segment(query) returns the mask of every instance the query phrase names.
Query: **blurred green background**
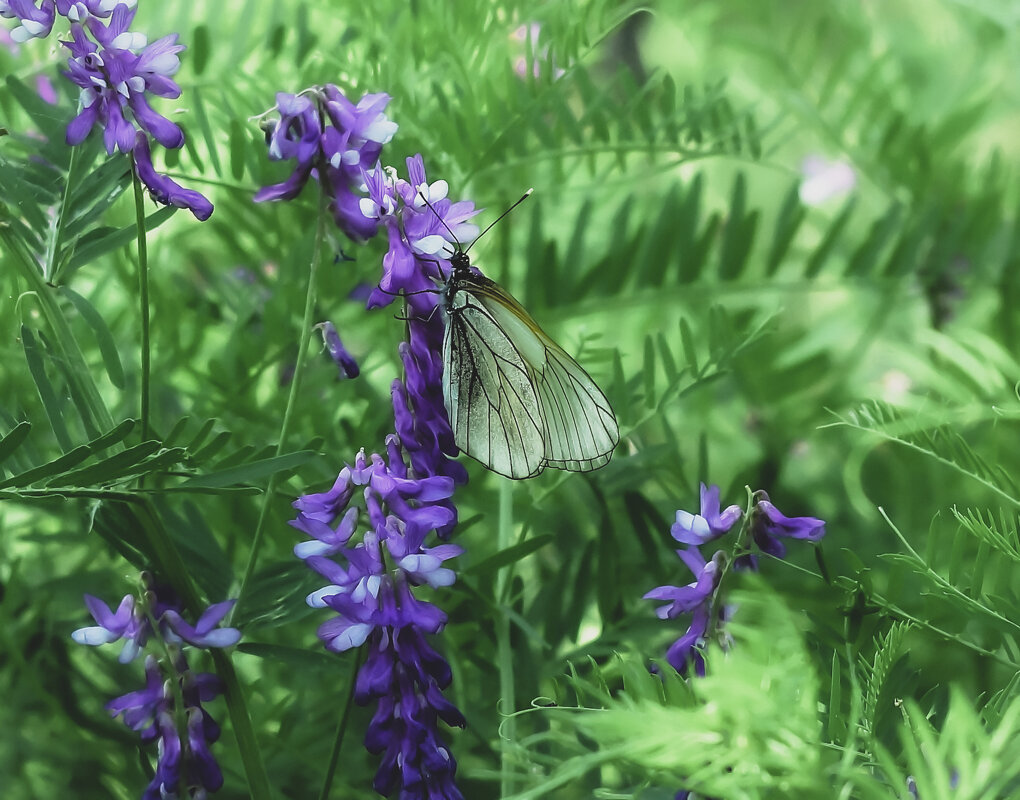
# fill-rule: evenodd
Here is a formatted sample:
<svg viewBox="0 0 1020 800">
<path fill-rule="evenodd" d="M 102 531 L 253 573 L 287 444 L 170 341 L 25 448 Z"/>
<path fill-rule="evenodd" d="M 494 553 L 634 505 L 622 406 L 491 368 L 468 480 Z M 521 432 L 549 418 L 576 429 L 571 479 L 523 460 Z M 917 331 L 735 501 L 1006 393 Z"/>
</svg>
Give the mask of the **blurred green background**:
<svg viewBox="0 0 1020 800">
<path fill-rule="evenodd" d="M 388 116 L 401 127 L 382 160 L 404 172 L 403 158 L 422 152 L 429 174 L 495 216 L 531 185 L 535 195 L 471 251 L 476 265 L 505 285 L 608 392 L 624 438 L 611 464 L 593 475 L 549 474 L 513 485 L 469 462 L 472 481 L 455 495 L 461 518 L 458 584 L 434 598 L 452 620 L 437 645 L 455 667 L 450 697 L 468 716 L 468 729 L 451 737 L 466 797 L 498 797 L 499 690 L 492 619 L 512 619 L 516 707 L 555 693 L 568 664 L 629 652 L 656 659 L 682 631 L 656 620 L 642 594 L 658 584 L 688 582 L 667 532 L 677 507 L 697 511 L 698 481 L 722 485 L 724 503 L 744 504 L 744 486 L 766 489 L 783 512 L 826 519 L 821 568 L 808 547 L 791 547 L 789 562 L 763 564 L 764 576 L 788 606 L 806 612 L 808 648 L 827 688 L 830 671 L 870 657 L 892 619 L 917 622 L 888 692 L 941 705 L 952 682 L 973 698 L 1009 695 L 1018 668 L 1016 538 L 1020 225 L 1016 171 L 1020 134 L 1020 2 L 941 0 L 842 3 L 805 0 L 622 3 L 381 0 L 377 3 L 213 0 L 169 4 L 141 0 L 133 28 L 155 38 L 178 31 L 184 45 L 181 99 L 162 104 L 189 137 L 170 173 L 213 198 L 217 212 L 203 225 L 180 213 L 150 234 L 154 438 L 178 456 L 96 485 L 131 490 L 140 471 L 172 487 L 188 476 L 248 465 L 274 452 L 294 364 L 318 202 L 311 187 L 292 204 L 252 204 L 256 188 L 286 178 L 288 166 L 269 163 L 258 119 L 281 93 L 334 82 L 356 100 L 363 92 L 389 92 Z M 141 683 L 140 665 L 119 666 L 110 652 L 76 647 L 68 634 L 89 622 L 80 597 L 95 593 L 111 604 L 132 589 L 136 568 L 122 557 L 136 522 L 120 503 L 66 496 L 58 468 L 0 501 L 0 689 L 8 719 L 0 729 L 0 783 L 5 797 L 137 797 L 147 780 L 133 737 L 101 709 L 104 701 Z M 345 383 L 315 344 L 285 452 L 312 451 L 276 488 L 254 593 L 236 619 L 246 637 L 235 656 L 272 783 L 283 798 L 316 793 L 346 693 L 351 660 L 325 657 L 314 634 L 324 616 L 303 604 L 317 580 L 291 555 L 290 503 L 299 493 L 324 490 L 359 449 L 380 450 L 393 422 L 388 399 L 403 328 L 390 309 L 368 313 L 350 293 L 379 279 L 384 241 L 357 247 L 335 233 L 320 278 L 317 320 L 332 320 L 363 371 Z M 82 412 L 52 322 L 7 245 L 0 254 L 0 432 L 30 421 L 31 434 L 0 468 L 0 481 L 48 463 L 96 434 Z M 134 250 L 128 245 L 92 256 L 80 238 L 50 289 L 113 422 L 139 417 L 139 309 Z M 62 195 L 69 155 L 55 156 L 28 198 L 4 179 L 36 162 L 40 107 L 17 89 L 47 75 L 59 91 L 52 124 L 66 125 L 77 100 L 58 72 L 65 57 L 55 37 L 1 50 L 0 218 L 50 218 Z M 257 521 L 264 475 L 219 490 L 166 492 L 156 500 L 160 516 L 211 602 L 235 593 Z M 358 744 L 371 710 L 355 711 L 334 797 L 367 796 L 375 761 Z M 508 601 L 494 594 L 499 504 L 516 534 L 537 547 L 513 567 Z M 624 771 L 584 776 L 546 796 L 588 798 L 599 785 L 629 791 L 641 780 Z M 94 225 L 131 229 L 135 216 L 127 181 Z M 246 796 L 230 732 L 216 748 L 228 780 L 220 798 Z M 556 768 L 557 758 L 522 749 L 522 785 Z M 23 326 L 29 330 L 54 399 L 48 410 L 28 361 Z M 905 551 L 880 508 L 921 555 L 924 567 L 885 555 Z M 84 298 L 103 322 L 84 317 L 66 289 Z M 960 521 L 973 508 L 992 532 Z"/>
</svg>

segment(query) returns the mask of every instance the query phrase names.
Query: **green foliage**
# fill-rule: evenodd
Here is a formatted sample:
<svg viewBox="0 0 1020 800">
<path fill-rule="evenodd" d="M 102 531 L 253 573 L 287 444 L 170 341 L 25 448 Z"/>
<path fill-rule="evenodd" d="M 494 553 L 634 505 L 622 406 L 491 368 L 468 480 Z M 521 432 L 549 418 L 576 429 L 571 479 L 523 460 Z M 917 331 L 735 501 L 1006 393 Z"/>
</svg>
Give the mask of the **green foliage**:
<svg viewBox="0 0 1020 800">
<path fill-rule="evenodd" d="M 608 0 L 385 0 L 375 3 L 258 0 L 141 1 L 133 29 L 183 42 L 182 97 L 159 106 L 186 130 L 187 144 L 159 167 L 217 203 L 207 224 L 145 201 L 152 376 L 143 373 L 136 215 L 127 156 L 107 157 L 96 134 L 76 149 L 63 143 L 77 101 L 61 75 L 63 49 L 32 40 L 0 58 L 0 520 L 0 690 L 12 721 L 0 735 L 0 781 L 6 797 L 139 797 L 151 760 L 101 706 L 142 683 L 141 671 L 71 643 L 69 632 L 88 624 L 83 593 L 114 603 L 149 569 L 174 585 L 191 610 L 236 594 L 253 564 L 236 617 L 243 643 L 214 663 L 230 692 L 212 711 L 230 732 L 215 747 L 227 779 L 221 798 L 257 796 L 260 769 L 276 797 L 318 796 L 356 664 L 323 653 L 314 631 L 326 617 L 302 600 L 322 582 L 293 557 L 292 500 L 327 487 L 359 450 L 378 451 L 393 428 L 390 393 L 404 327 L 387 311 L 367 312 L 350 292 L 379 281 L 384 242 L 354 245 L 332 230 L 316 252 L 317 201 L 311 186 L 293 203 L 252 204 L 256 188 L 285 179 L 290 165 L 269 162 L 258 119 L 280 93 L 333 82 L 351 95 L 386 91 L 399 132 L 382 157 L 402 171 L 404 158 L 421 152 L 431 177 L 484 208 L 487 223 L 531 185 L 536 193 L 471 251 L 482 271 L 507 287 L 607 391 L 624 437 L 610 465 L 590 475 L 551 474 L 513 485 L 470 463 L 471 483 L 458 489 L 457 584 L 427 595 L 450 616 L 435 644 L 454 668 L 448 695 L 469 720 L 450 740 L 466 798 L 671 798 L 683 786 L 709 798 L 908 798 L 911 777 L 921 798 L 1006 798 L 1018 794 L 1020 418 L 1020 193 L 1017 188 L 1017 2 L 750 0 L 619 3 Z M 646 670 L 684 630 L 683 620 L 657 621 L 645 591 L 689 580 L 668 531 L 677 508 L 697 511 L 699 481 L 721 485 L 724 505 L 760 487 L 787 513 L 825 518 L 828 534 L 816 551 L 792 541 L 787 561 L 762 559 L 762 581 L 727 574 L 719 596 L 738 610 L 708 650 L 708 675 L 686 681 L 661 662 L 661 677 Z M 363 373 L 342 383 L 325 355 L 299 350 L 309 265 L 319 256 L 314 321 L 333 320 Z M 372 710 L 354 708 L 347 720 L 332 796 L 368 796 L 377 762 L 359 744 Z M 856 181 L 844 194 L 805 203 L 803 160 L 810 155 L 845 162 Z M 59 101 L 51 106 L 34 91 L 37 75 L 52 77 Z M 297 362 L 305 368 L 301 391 L 288 398 Z M 540 22 L 537 41 L 513 33 Z"/>
</svg>

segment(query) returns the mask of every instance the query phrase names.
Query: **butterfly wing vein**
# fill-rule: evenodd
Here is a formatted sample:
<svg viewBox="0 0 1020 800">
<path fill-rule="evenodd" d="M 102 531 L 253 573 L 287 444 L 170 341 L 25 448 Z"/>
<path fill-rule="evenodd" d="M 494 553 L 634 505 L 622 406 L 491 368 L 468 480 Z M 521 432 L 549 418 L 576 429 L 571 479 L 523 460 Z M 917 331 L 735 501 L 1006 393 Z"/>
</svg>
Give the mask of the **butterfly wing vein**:
<svg viewBox="0 0 1020 800">
<path fill-rule="evenodd" d="M 444 343 L 444 396 L 457 446 L 492 470 L 511 478 L 533 477 L 547 466 L 574 471 L 589 471 L 607 464 L 619 439 L 618 425 L 608 400 L 587 373 L 541 329 L 520 305 L 497 285 L 487 281 L 475 290 L 457 289 L 457 299 L 447 311 L 447 327 Z"/>
</svg>

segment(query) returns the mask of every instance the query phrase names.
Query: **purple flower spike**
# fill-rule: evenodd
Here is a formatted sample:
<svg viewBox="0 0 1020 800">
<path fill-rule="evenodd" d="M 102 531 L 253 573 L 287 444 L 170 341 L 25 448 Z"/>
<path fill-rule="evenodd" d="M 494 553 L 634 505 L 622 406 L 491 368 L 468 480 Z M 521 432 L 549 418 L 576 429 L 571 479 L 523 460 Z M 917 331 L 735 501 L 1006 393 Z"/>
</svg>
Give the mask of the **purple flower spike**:
<svg viewBox="0 0 1020 800">
<path fill-rule="evenodd" d="M 328 351 L 331 358 L 338 367 L 340 379 L 355 378 L 361 373 L 357 362 L 344 346 L 335 327 L 332 322 L 327 321 L 314 326 L 322 333 L 324 345 Z"/>
<path fill-rule="evenodd" d="M 701 502 L 701 514 L 693 515 L 686 511 L 680 510 L 676 511 L 676 522 L 671 528 L 672 537 L 682 543 L 692 545 L 701 545 L 721 536 L 731 529 L 743 512 L 738 506 L 732 504 L 720 513 L 720 488 L 715 485 L 708 487 L 702 482 L 700 486 Z"/>
<path fill-rule="evenodd" d="M 206 197 L 197 191 L 185 189 L 167 176 L 157 173 L 151 159 L 151 154 L 146 136 L 138 131 L 134 147 L 134 160 L 139 179 L 145 186 L 154 201 L 163 205 L 171 205 L 191 211 L 198 221 L 206 221 L 213 214 L 214 206 Z"/>
<path fill-rule="evenodd" d="M 752 513 L 750 530 L 755 542 L 761 551 L 777 558 L 783 558 L 787 550 L 780 538 L 789 538 L 813 541 L 819 541 L 825 534 L 825 522 L 813 517 L 787 517 L 772 504 L 764 491 L 755 492 L 756 504 Z"/>
</svg>

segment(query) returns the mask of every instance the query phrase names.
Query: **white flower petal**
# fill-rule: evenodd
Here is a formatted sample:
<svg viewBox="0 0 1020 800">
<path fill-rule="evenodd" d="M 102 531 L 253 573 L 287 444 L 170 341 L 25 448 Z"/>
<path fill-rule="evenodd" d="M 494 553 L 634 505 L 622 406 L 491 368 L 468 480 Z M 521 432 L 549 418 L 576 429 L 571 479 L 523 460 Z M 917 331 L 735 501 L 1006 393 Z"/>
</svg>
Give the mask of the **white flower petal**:
<svg viewBox="0 0 1020 800">
<path fill-rule="evenodd" d="M 429 255 L 433 255 L 439 252 L 448 245 L 447 241 L 441 235 L 429 235 L 412 243 L 415 249 L 421 253 Z"/>
<path fill-rule="evenodd" d="M 449 188 L 448 182 L 444 180 L 438 180 L 429 186 L 428 194 L 430 202 L 435 203 L 440 201 L 448 196 Z"/>
<path fill-rule="evenodd" d="M 380 209 L 376 202 L 370 198 L 361 198 L 359 202 L 359 207 L 363 216 L 369 219 L 378 219 L 380 216 Z"/>
<path fill-rule="evenodd" d="M 303 560 L 313 556 L 318 556 L 328 554 L 331 549 L 330 545 L 324 542 L 316 540 L 309 540 L 311 541 L 302 542 L 294 546 L 293 551 L 295 556 Z"/>
<path fill-rule="evenodd" d="M 388 143 L 396 132 L 398 128 L 397 124 L 386 119 L 384 115 L 379 115 L 362 133 L 363 137 L 369 140 L 382 144 Z"/>
<path fill-rule="evenodd" d="M 72 640 L 79 644 L 97 646 L 115 641 L 121 637 L 117 634 L 113 633 L 102 627 L 98 626 L 93 626 L 75 630 L 71 635 Z"/>
<path fill-rule="evenodd" d="M 306 604 L 311 607 L 316 608 L 323 608 L 327 606 L 323 598 L 345 593 L 344 587 L 336 585 L 327 585 L 306 596 Z"/>
</svg>

